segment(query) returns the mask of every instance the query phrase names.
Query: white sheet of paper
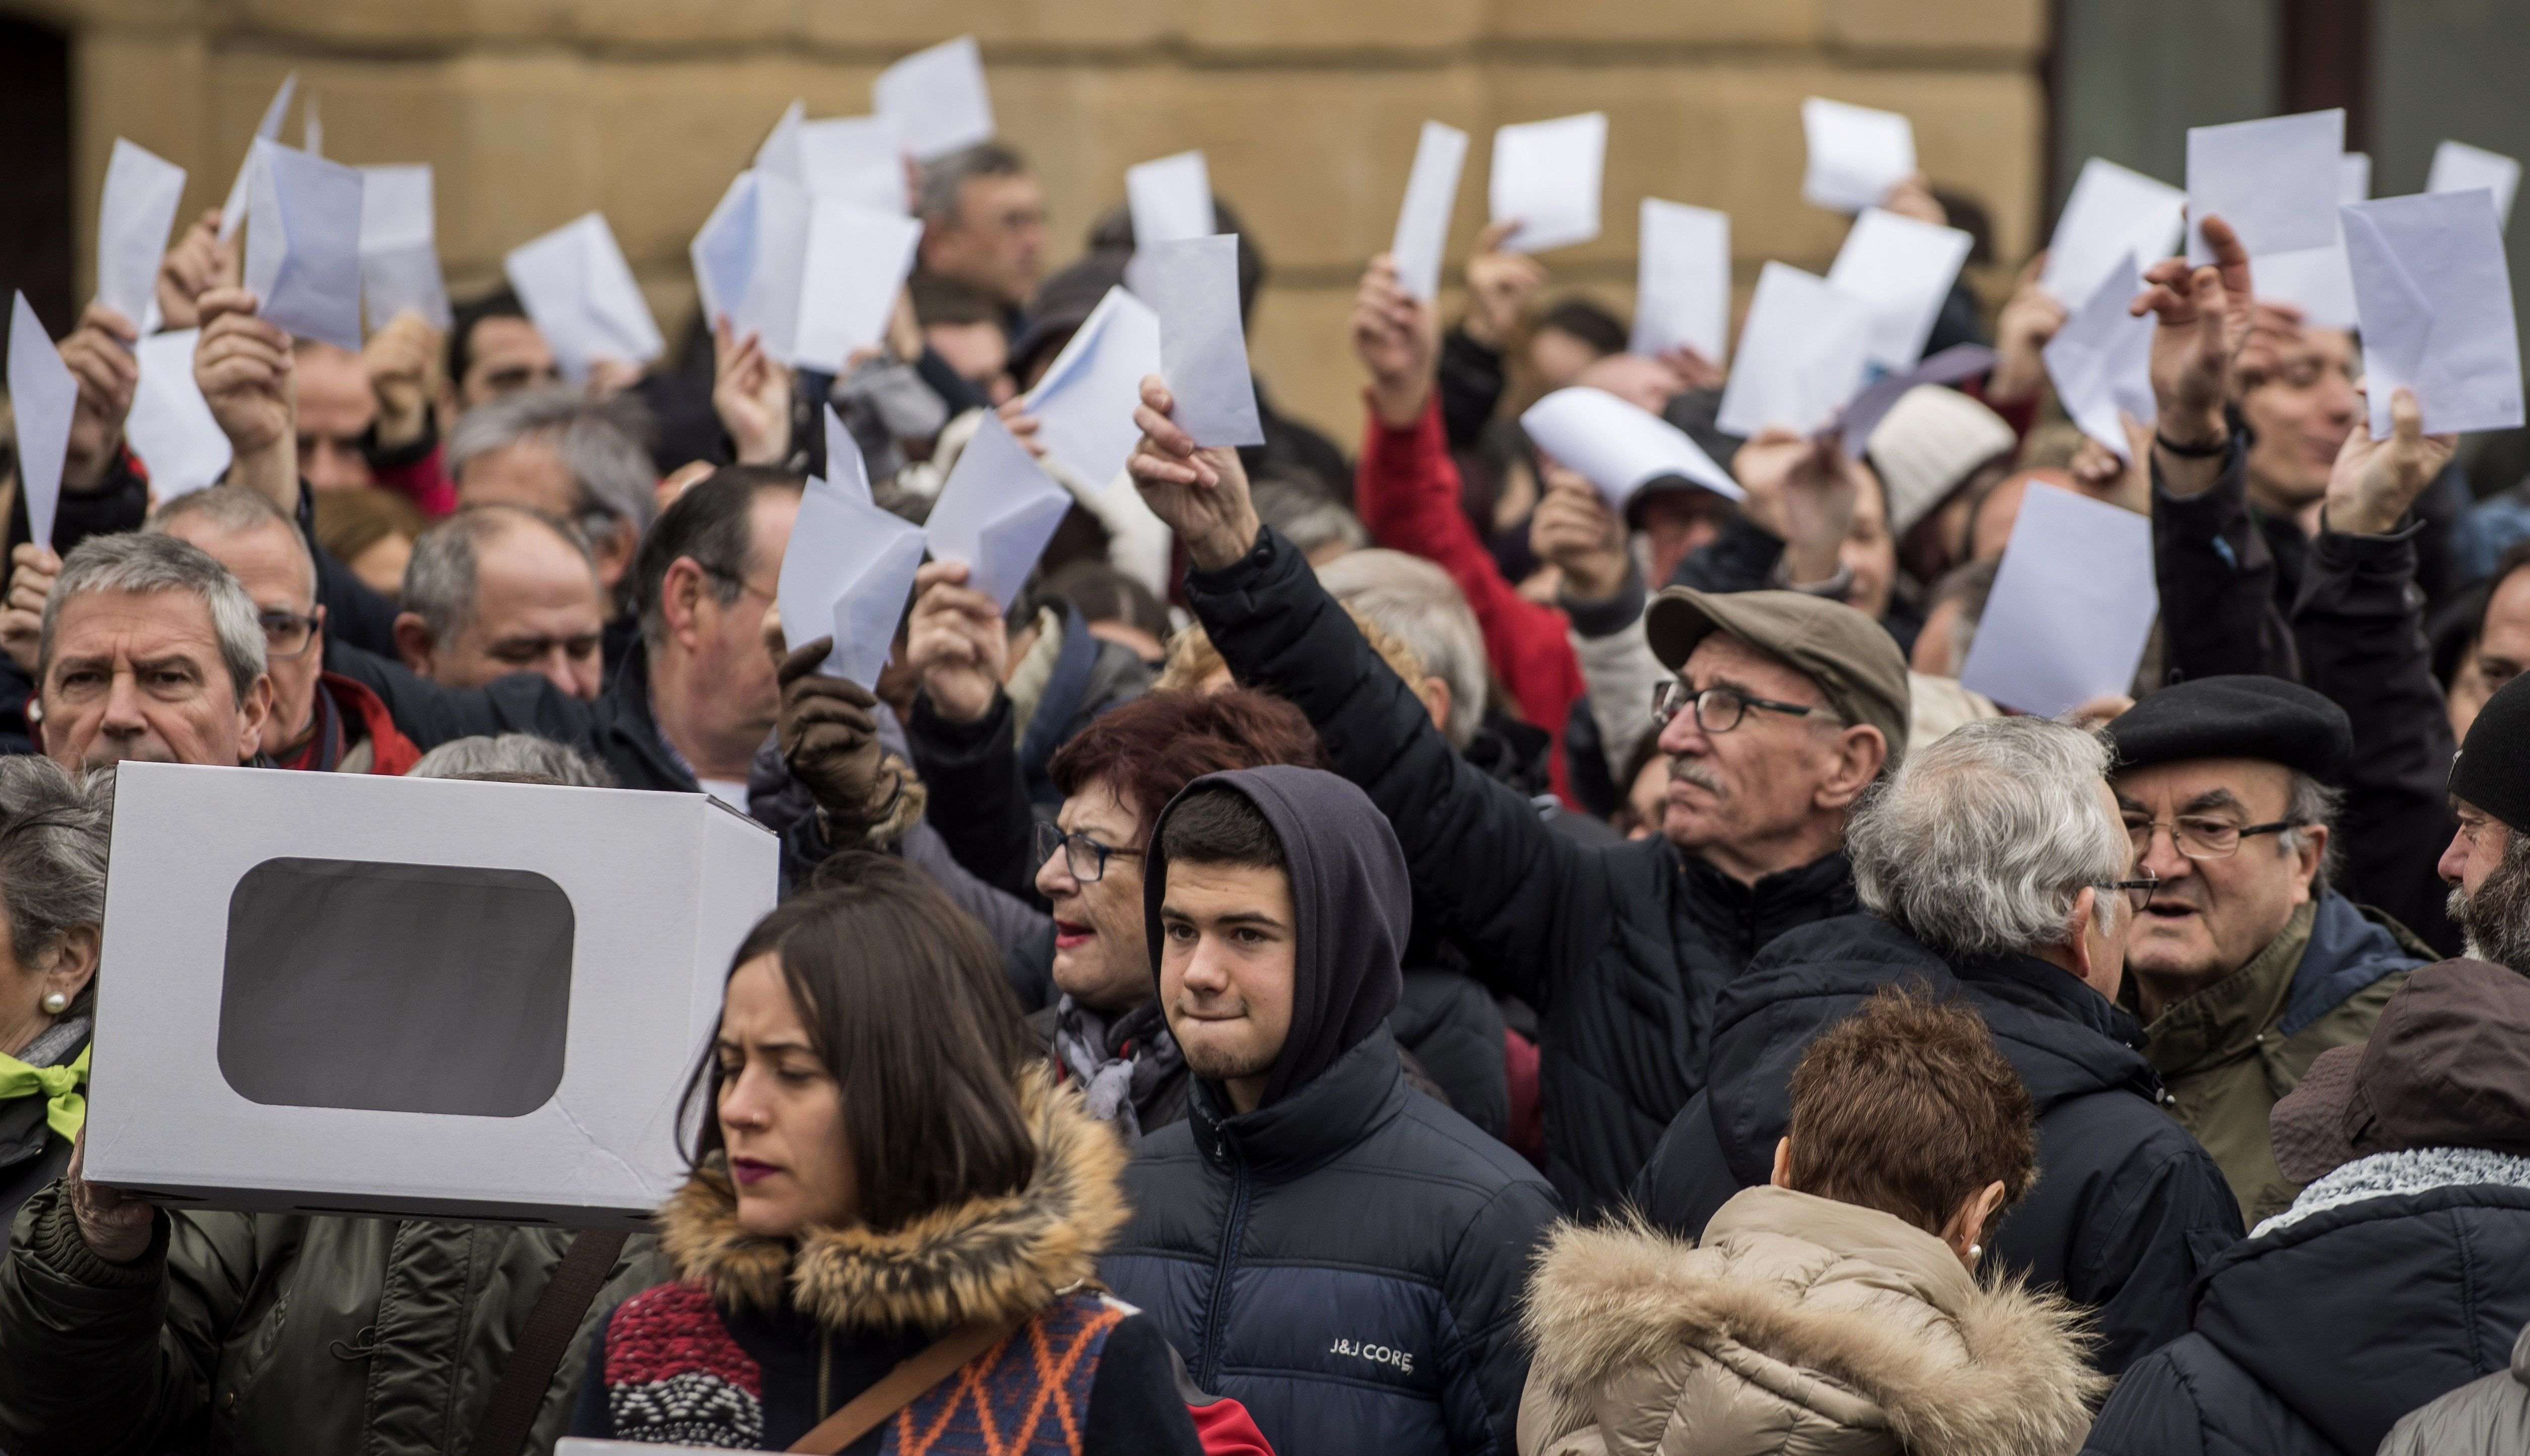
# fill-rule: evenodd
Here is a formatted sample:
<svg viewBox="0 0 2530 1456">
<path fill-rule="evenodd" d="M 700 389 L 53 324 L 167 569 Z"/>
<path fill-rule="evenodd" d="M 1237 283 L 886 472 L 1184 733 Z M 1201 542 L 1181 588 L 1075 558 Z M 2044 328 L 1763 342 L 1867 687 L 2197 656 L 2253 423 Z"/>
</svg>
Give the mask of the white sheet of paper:
<svg viewBox="0 0 2530 1456">
<path fill-rule="evenodd" d="M 2520 178 L 2521 164 L 2512 157 L 2447 138 L 2438 144 L 2431 164 L 2426 189 L 2429 193 L 2485 189 L 2492 192 L 2501 230 L 2508 227 L 2508 217 Z"/>
<path fill-rule="evenodd" d="M 302 149 L 311 156 L 323 157 L 323 126 L 320 118 L 317 98 L 312 93 L 307 99 L 302 109 Z"/>
<path fill-rule="evenodd" d="M 857 497 L 850 486 L 813 478 L 806 485 L 783 560 L 776 592 L 786 640 L 796 647 L 832 632 L 833 647 L 820 672 L 870 686 L 890 657 L 895 630 L 905 611 L 925 547 L 923 529 L 872 505 L 862 480 Z M 848 458 L 857 463 L 857 450 Z"/>
<path fill-rule="evenodd" d="M 988 88 L 975 37 L 967 34 L 908 56 L 883 70 L 873 86 L 873 111 L 886 119 L 896 135 L 917 160 L 928 162 L 994 137 L 996 127 Z"/>
<path fill-rule="evenodd" d="M 1501 245 L 1512 251 L 1534 252 L 1590 242 L 1600 235 L 1602 183 L 1608 127 L 1606 113 L 1592 112 L 1551 120 L 1503 126 L 1495 133 L 1489 181 L 1490 217 L 1495 224 L 1516 219 L 1520 225 Z"/>
<path fill-rule="evenodd" d="M 2370 199 L 2372 160 L 2368 153 L 2348 150 L 2340 155 L 2339 186 L 2338 196 L 2341 204 Z"/>
<path fill-rule="evenodd" d="M 1044 471 L 995 415 L 989 413 L 953 467 L 924 527 L 934 559 L 962 561 L 970 567 L 967 587 L 990 596 L 1007 612 L 1073 501 L 1071 493 Z"/>
<path fill-rule="evenodd" d="M 452 312 L 436 249 L 433 171 L 428 164 L 362 166 L 363 189 L 360 247 L 362 291 L 370 328 L 382 327 L 399 313 L 411 308 L 443 333 L 452 325 Z"/>
<path fill-rule="evenodd" d="M 2040 283 L 2069 308 L 2090 297 L 2111 267 L 2131 253 L 2149 263 L 2173 255 L 2180 241 L 2187 194 L 2155 179 L 2095 156 L 2085 163 L 2056 226 Z"/>
<path fill-rule="evenodd" d="M 2065 411 L 2084 432 L 2125 460 L 2132 455 L 2119 418 L 2121 409 L 2146 425 L 2155 422 L 2157 410 L 2148 378 L 2149 349 L 2156 320 L 2151 316 L 2131 317 L 2127 309 L 2136 291 L 2131 280 L 2140 260 L 2128 253 L 2113 263 L 2088 299 L 2077 306 L 2043 351 L 2044 362 Z"/>
<path fill-rule="evenodd" d="M 591 212 L 510 251 L 504 258 L 505 273 L 536 327 L 544 336 L 566 377 L 576 383 L 586 380 L 591 362 L 603 358 L 644 366 L 665 352 L 664 342 L 611 230 L 601 213 Z"/>
<path fill-rule="evenodd" d="M 1469 140 L 1466 133 L 1433 120 L 1423 124 L 1390 251 L 1402 290 L 1428 305 L 1436 299 L 1457 195 Z"/>
<path fill-rule="evenodd" d="M 798 320 L 793 365 L 836 375 L 852 351 L 880 343 L 898 296 L 912 268 L 923 224 L 900 212 L 873 209 L 818 197 L 811 204 L 798 297 Z"/>
<path fill-rule="evenodd" d="M 1629 347 L 1632 352 L 1649 355 L 1679 347 L 1691 348 L 1718 366 L 1727 363 L 1732 272 L 1729 214 L 1716 210 L 1647 197 L 1640 204 L 1637 296 Z"/>
<path fill-rule="evenodd" d="M 1867 208 L 1860 214 L 1827 275 L 1829 283 L 1870 303 L 1873 321 L 1866 351 L 1872 362 L 1894 372 L 1907 370 L 1920 360 L 1926 341 L 1974 242 L 1961 230 L 1935 226 L 1876 208 Z"/>
<path fill-rule="evenodd" d="M 1137 249 L 1215 234 L 1213 200 L 1203 152 L 1188 151 L 1131 166 L 1127 172 L 1128 204 Z"/>
<path fill-rule="evenodd" d="M 1918 171 L 1911 121 L 1904 115 L 1810 96 L 1801 105 L 1807 155 L 1802 190 L 1805 199 L 1814 205 L 1847 213 L 1881 205 L 1893 189 Z"/>
<path fill-rule="evenodd" d="M 231 242 L 246 219 L 249 185 L 255 162 L 255 152 L 250 140 L 248 153 L 241 165 L 223 207 L 218 233 L 219 242 Z M 255 134 L 256 139 L 277 140 L 298 81 L 296 71 L 287 74 L 259 122 Z"/>
<path fill-rule="evenodd" d="M 856 441 L 830 402 L 824 405 L 825 478 L 830 485 L 864 505 L 874 505 L 874 495 L 867 476 L 866 463 Z"/>
<path fill-rule="evenodd" d="M 891 126 L 881 117 L 830 117 L 802 123 L 797 135 L 802 174 L 798 178 L 816 197 L 905 216 L 908 211 L 906 170 L 901 146 Z"/>
<path fill-rule="evenodd" d="M 1094 490 L 1117 478 L 1140 434 L 1132 419 L 1142 378 L 1163 372 L 1160 320 L 1148 305 L 1122 287 L 1112 288 L 1023 401 L 1023 408 L 1039 421 L 1038 441 L 1075 481 Z"/>
<path fill-rule="evenodd" d="M 800 134 L 805 122 L 804 102 L 796 98 L 784 111 L 755 153 L 752 170 L 774 172 L 805 187 L 805 168 Z"/>
<path fill-rule="evenodd" d="M 2334 329 L 2353 329 L 2356 321 L 2356 309 L 2347 255 L 2341 242 L 2327 247 L 2259 256 L 2253 259 L 2253 282 L 2258 298 L 2291 303 L 2301 310 L 2307 323 Z"/>
<path fill-rule="evenodd" d="M 1238 286 L 1238 236 L 1226 234 L 1138 249 L 1136 257 L 1145 263 L 1140 291 L 1159 319 L 1162 373 L 1174 397 L 1176 422 L 1203 447 L 1243 447 L 1264 443 L 1246 351 Z"/>
<path fill-rule="evenodd" d="M 2250 257 L 2328 246 L 2336 240 L 2333 209 L 2338 205 L 2344 115 L 2341 108 L 2216 126 L 2190 128 L 2187 134 L 2187 259 L 2193 266 L 2214 260 L 2199 224 L 2209 216 L 2220 216 L 2234 230 Z"/>
<path fill-rule="evenodd" d="M 1721 404 L 1716 426 L 1726 433 L 1748 437 L 1771 425 L 1806 432 L 1820 428 L 1865 384 L 1869 363 L 1867 345 L 1873 318 L 1870 304 L 1818 277 L 1776 261 L 1765 263 L 1746 317 Z"/>
<path fill-rule="evenodd" d="M 1547 394 L 1520 416 L 1520 425 L 1536 448 L 1589 480 L 1620 514 L 1634 492 L 1650 481 L 1671 476 L 1681 477 L 1735 502 L 1744 498 L 1744 490 L 1679 428 L 1630 403 L 1595 388 L 1571 387 Z"/>
<path fill-rule="evenodd" d="M 2472 190 L 2387 198 L 2345 206 L 2342 216 L 2362 333 L 2370 424 L 2375 439 L 2390 435 L 2390 406 L 2395 386 L 2411 387 L 2422 408 L 2426 433 L 2454 433 L 2518 426 L 2524 422 L 2522 371 L 2510 288 L 2499 224 L 2484 192 Z"/>
<path fill-rule="evenodd" d="M 2009 709 L 2053 718 L 2099 696 L 2129 692 L 2158 609 L 2149 517 L 2041 482 L 2031 482 L 2000 565 L 1990 597 L 1959 677 L 1960 684 Z"/>
<path fill-rule="evenodd" d="M 295 336 L 319 340 L 358 353 L 361 347 L 360 312 L 361 275 L 359 250 L 364 184 L 358 170 L 260 138 L 255 144 L 260 155 L 250 187 L 243 281 L 259 301 L 259 315 Z"/>
<path fill-rule="evenodd" d="M 195 380 L 192 365 L 200 331 L 196 329 L 151 335 L 142 339 L 136 350 L 139 378 L 126 424 L 127 439 L 147 469 L 150 489 L 161 504 L 217 482 L 232 463 L 233 447 L 211 412 Z"/>
<path fill-rule="evenodd" d="M 50 545 L 79 385 L 23 293 L 14 294 L 7 360 L 7 384 L 14 415 L 20 479 L 28 512 L 31 540 Z"/>
<path fill-rule="evenodd" d="M 119 311 L 138 328 L 154 299 L 154 281 L 166 248 L 187 177 L 186 171 L 127 139 L 117 137 L 103 186 L 99 214 L 96 300 Z"/>
</svg>

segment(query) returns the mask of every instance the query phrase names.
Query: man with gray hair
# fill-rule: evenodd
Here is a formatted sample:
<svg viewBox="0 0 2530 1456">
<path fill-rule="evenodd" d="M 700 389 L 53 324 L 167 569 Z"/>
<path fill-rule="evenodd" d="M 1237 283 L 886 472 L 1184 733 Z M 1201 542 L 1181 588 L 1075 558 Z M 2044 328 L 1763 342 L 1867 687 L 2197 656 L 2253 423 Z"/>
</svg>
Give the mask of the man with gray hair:
<svg viewBox="0 0 2530 1456">
<path fill-rule="evenodd" d="M 1736 1191 L 1768 1182 L 1788 1119 L 1789 1076 L 1810 1042 L 1886 987 L 1915 983 L 1979 1010 L 2036 1105 L 2039 1179 L 2031 1195 L 1994 1233 L 1989 1252 L 2005 1268 L 2098 1312 L 2097 1368 L 2111 1375 L 2189 1328 L 2189 1285 L 2213 1255 L 2242 1236 L 2239 1209 L 2213 1159 L 2169 1114 L 2134 1020 L 2118 1007 L 2127 926 L 2155 884 L 2130 875 L 2131 853 L 2106 780 L 2110 751 L 2100 736 L 2039 719 L 1971 722 L 1910 755 L 1856 818 L 1846 839 L 1858 894 L 1872 913 L 1817 922 L 1777 939 L 1720 995 L 1708 1085 L 1671 1127 L 1635 1188 L 1636 1203 L 1656 1223 L 1689 1237 Z"/>
<path fill-rule="evenodd" d="M 925 229 L 916 252 L 919 273 L 963 284 L 992 297 L 1014 320 L 1043 276 L 1047 240 L 1045 190 L 1017 150 L 1000 141 L 985 141 L 928 163 L 924 167 L 917 210 Z"/>
<path fill-rule="evenodd" d="M 407 567 L 395 626 L 398 654 L 411 671 L 448 687 L 474 687 L 514 673 L 538 673 L 564 692 L 586 701 L 598 698 L 603 676 L 604 597 L 588 548 L 574 528 L 528 510 L 508 506 L 479 506 L 459 512 L 419 537 Z"/>
<path fill-rule="evenodd" d="M 648 453 L 621 421 L 617 406 L 593 402 L 571 389 L 557 388 L 518 392 L 475 407 L 459 420 L 448 441 L 448 468 L 462 508 L 495 504 L 520 507 L 574 525 L 589 544 L 600 582 L 620 607 L 638 543 L 656 513 L 657 470 Z"/>
<path fill-rule="evenodd" d="M 69 769 L 103 767 L 125 760 L 238 766 L 257 756 L 272 708 L 273 692 L 255 604 L 225 567 L 196 546 L 169 536 L 117 534 L 88 538 L 70 554 L 53 583 L 43 616 L 31 715 L 45 755 Z"/>
</svg>

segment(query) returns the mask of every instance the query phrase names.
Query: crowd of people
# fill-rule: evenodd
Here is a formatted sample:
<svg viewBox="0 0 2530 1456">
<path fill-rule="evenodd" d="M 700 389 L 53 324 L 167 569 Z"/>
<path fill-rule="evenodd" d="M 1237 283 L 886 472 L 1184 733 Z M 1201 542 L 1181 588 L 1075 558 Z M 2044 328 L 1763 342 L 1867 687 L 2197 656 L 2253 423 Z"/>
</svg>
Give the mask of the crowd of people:
<svg viewBox="0 0 2530 1456">
<path fill-rule="evenodd" d="M 919 522 L 988 418 L 1038 450 L 1024 399 L 1133 256 L 1121 209 L 1060 269 L 1044 190 L 1018 149 L 988 141 L 921 169 L 918 264 L 881 347 L 832 376 L 781 367 L 724 319 L 698 319 L 671 360 L 566 385 L 549 342 L 509 291 L 384 323 L 357 354 L 268 322 L 211 213 L 165 256 L 155 313 L 200 333 L 193 377 L 234 457 L 222 482 L 162 501 L 125 434 L 140 322 L 97 303 L 57 347 L 80 391 L 50 539 L 15 500 L 0 646 L 0 1450 L 545 1453 L 564 1437 L 821 1451 L 1721 1456 L 1725 1453 L 2517 1453 L 2530 1447 L 2530 560 L 2404 387 L 2373 437 L 2358 341 L 2259 297 L 2254 263 L 2222 218 L 2194 220 L 2215 261 L 2145 274 L 2153 406 L 2122 456 L 2062 420 L 2042 354 L 2067 316 L 2031 266 L 1992 319 L 1962 284 L 1928 346 L 1989 344 L 1980 373 L 1908 388 L 1861 439 L 1722 431 L 1715 360 L 1629 352 L 1626 320 L 1484 234 L 1454 319 L 1372 259 L 1348 326 L 1366 383 L 1356 451 L 1257 400 L 1262 446 L 1201 448 L 1160 378 L 1143 382 L 1123 479 L 1058 478 L 1073 507 L 1007 610 L 955 559 L 925 563 L 876 681 L 827 675 L 827 634 L 772 609 L 833 405 L 883 508 Z M 717 1032 L 683 1078 L 688 1180 L 641 1233 L 163 1207 L 82 1176 L 116 765 L 127 760 L 713 794 L 780 836 L 783 900 L 728 956 Z M 2148 516 L 2160 621 L 2130 689 L 2052 720 L 2009 713 L 1957 680 L 2024 501 L 2050 488 Z M 1684 429 L 1742 493 L 1665 475 L 1619 504 L 1522 434 L 1518 406 L 1564 386 L 1601 389 Z M 1911 179 L 1887 205 L 1938 222 L 1967 204 Z M 1244 309 L 1258 304 L 1263 254 L 1229 205 Z"/>
</svg>

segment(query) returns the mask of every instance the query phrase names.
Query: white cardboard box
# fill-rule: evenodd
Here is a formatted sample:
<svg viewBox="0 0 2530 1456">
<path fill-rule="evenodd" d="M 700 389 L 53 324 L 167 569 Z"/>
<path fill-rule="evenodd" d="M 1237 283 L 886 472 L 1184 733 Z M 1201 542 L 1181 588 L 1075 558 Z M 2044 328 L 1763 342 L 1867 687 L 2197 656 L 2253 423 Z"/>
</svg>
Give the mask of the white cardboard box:
<svg viewBox="0 0 2530 1456">
<path fill-rule="evenodd" d="M 675 1117 L 686 1080 L 716 1021 L 728 957 L 777 897 L 778 842 L 766 830 L 703 795 L 133 763 L 119 769 L 86 1139 L 86 1177 L 173 1205 L 262 1212 L 340 1213 L 634 1227 L 683 1180 Z"/>
</svg>

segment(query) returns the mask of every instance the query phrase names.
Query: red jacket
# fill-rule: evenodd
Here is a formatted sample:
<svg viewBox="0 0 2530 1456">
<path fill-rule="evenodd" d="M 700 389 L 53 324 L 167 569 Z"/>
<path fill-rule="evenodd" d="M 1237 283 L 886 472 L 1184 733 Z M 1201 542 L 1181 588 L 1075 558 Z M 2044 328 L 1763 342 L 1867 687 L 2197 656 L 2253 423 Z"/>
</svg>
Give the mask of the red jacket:
<svg viewBox="0 0 2530 1456">
<path fill-rule="evenodd" d="M 1526 721 L 1552 734 L 1550 770 L 1554 791 L 1579 813 L 1568 782 L 1564 748 L 1565 729 L 1573 704 L 1584 696 L 1585 686 L 1563 613 L 1519 597 L 1461 510 L 1461 477 L 1449 453 L 1436 394 L 1415 426 L 1392 430 L 1372 412 L 1357 473 L 1356 510 L 1372 535 L 1383 546 L 1427 558 L 1445 568 L 1466 598 L 1484 637 L 1492 670 Z"/>
</svg>

